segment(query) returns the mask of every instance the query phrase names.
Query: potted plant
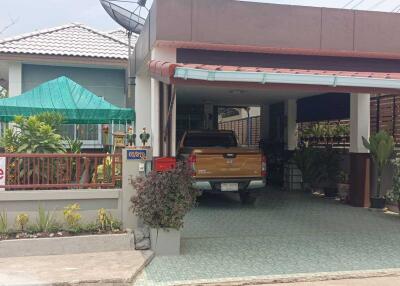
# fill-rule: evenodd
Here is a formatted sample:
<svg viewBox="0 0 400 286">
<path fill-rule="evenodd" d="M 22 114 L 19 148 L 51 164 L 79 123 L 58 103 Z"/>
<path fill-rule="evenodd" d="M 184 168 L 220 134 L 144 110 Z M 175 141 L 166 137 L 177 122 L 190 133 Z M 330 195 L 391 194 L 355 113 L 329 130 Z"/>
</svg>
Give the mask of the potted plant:
<svg viewBox="0 0 400 286">
<path fill-rule="evenodd" d="M 183 220 L 185 216 L 196 204 L 197 192 L 192 186 L 192 171 L 183 163 L 178 163 L 174 169 L 166 172 L 160 172 L 152 171 L 145 177 L 140 177 L 132 181 L 133 186 L 137 193 L 131 198 L 133 213 L 142 219 L 144 223 L 150 227 L 150 232 L 151 246 L 154 252 L 158 255 L 179 255 L 180 251 L 180 231 L 183 226 Z"/>
<path fill-rule="evenodd" d="M 386 196 L 387 199 L 392 202 L 397 204 L 397 206 L 400 214 L 400 158 L 397 158 L 392 161 L 394 167 L 393 180 L 393 188 Z"/>
<path fill-rule="evenodd" d="M 349 191 L 350 190 L 349 179 L 348 173 L 342 171 L 339 173 L 337 186 L 338 192 L 339 197 L 342 202 L 346 202 L 348 201 Z"/>
<path fill-rule="evenodd" d="M 307 147 L 305 146 L 296 150 L 292 158 L 293 161 L 302 174 L 302 190 L 306 192 L 311 190 L 313 185 L 315 181 L 318 176 L 318 168 L 315 163 L 318 157 L 318 151 L 311 147 Z"/>
<path fill-rule="evenodd" d="M 382 175 L 384 167 L 389 163 L 394 150 L 394 145 L 395 145 L 393 137 L 384 131 L 381 131 L 370 137 L 369 141 L 363 137 L 363 143 L 365 147 L 369 150 L 377 172 L 377 183 L 376 194 L 371 197 L 371 208 L 384 209 L 386 200 L 382 194 L 381 188 L 382 184 Z"/>
<path fill-rule="evenodd" d="M 337 181 L 340 170 L 340 163 L 341 159 L 337 151 L 332 148 L 328 147 L 320 151 L 319 162 L 319 169 L 321 173 L 319 180 L 324 190 L 325 197 L 331 198 L 335 198 L 338 194 Z"/>
</svg>

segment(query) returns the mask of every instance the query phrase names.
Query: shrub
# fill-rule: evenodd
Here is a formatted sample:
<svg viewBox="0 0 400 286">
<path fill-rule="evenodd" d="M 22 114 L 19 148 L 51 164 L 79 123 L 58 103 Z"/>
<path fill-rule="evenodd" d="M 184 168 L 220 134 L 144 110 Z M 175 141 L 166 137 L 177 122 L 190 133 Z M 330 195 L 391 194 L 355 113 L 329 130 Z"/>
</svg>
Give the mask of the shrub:
<svg viewBox="0 0 400 286">
<path fill-rule="evenodd" d="M 55 228 L 55 219 L 54 212 L 46 211 L 43 207 L 39 205 L 38 212 L 38 214 L 36 226 L 36 230 L 39 232 L 44 232 L 48 233 L 49 232 L 53 229 Z"/>
<path fill-rule="evenodd" d="M 197 192 L 193 189 L 192 184 L 191 170 L 184 163 L 179 163 L 176 168 L 170 171 L 161 173 L 153 171 L 146 177 L 140 177 L 133 181 L 132 183 L 137 192 L 137 194 L 131 198 L 133 212 L 141 218 L 148 225 L 152 228 L 163 229 L 169 228 L 180 229 L 183 225 L 184 216 L 194 207 L 196 202 Z"/>
<path fill-rule="evenodd" d="M 21 231 L 25 231 L 26 227 L 27 224 L 29 220 L 29 216 L 25 213 L 21 213 L 17 215 L 16 219 L 16 223 L 18 227 Z"/>
<path fill-rule="evenodd" d="M 112 215 L 109 211 L 108 213 L 104 208 L 102 208 L 98 210 L 98 216 L 97 221 L 100 231 L 105 231 L 110 230 L 112 231 L 117 230 L 120 228 L 121 224 L 115 220 L 114 220 Z"/>
<path fill-rule="evenodd" d="M 79 225 L 79 221 L 81 220 L 81 216 L 78 211 L 80 210 L 80 205 L 76 203 L 75 204 L 71 204 L 65 207 L 63 212 L 65 221 L 69 227 L 69 228 L 74 229 L 78 227 Z"/>
<path fill-rule="evenodd" d="M 377 180 L 377 190 L 376 197 L 381 199 L 382 172 L 385 166 L 390 162 L 390 158 L 392 155 L 395 147 L 394 138 L 385 131 L 381 131 L 370 137 L 369 142 L 366 138 L 362 137 L 364 146 L 370 151 L 372 159 L 375 164 L 377 171 L 378 175 Z"/>
<path fill-rule="evenodd" d="M 8 220 L 7 213 L 6 211 L 2 211 L 1 213 L 0 211 L 0 234 L 7 234 L 8 230 Z"/>
<path fill-rule="evenodd" d="M 393 188 L 388 194 L 387 192 L 386 198 L 390 201 L 398 204 L 400 211 L 400 158 L 395 158 L 392 162 L 394 167 L 393 180 Z"/>
<path fill-rule="evenodd" d="M 62 136 L 57 133 L 55 126 L 58 126 L 60 115 L 49 113 L 45 113 L 30 117 L 16 116 L 14 120 L 14 124 L 15 128 L 7 129 L 4 136 L 0 142 L 7 152 L 18 153 L 61 153 L 65 152 Z"/>
</svg>

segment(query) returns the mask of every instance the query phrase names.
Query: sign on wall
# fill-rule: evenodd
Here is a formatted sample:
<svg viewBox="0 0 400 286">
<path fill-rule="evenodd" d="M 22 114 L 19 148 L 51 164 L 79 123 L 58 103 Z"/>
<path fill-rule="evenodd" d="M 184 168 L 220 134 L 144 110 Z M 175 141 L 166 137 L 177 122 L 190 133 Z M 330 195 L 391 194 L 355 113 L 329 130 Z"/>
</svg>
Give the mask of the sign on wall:
<svg viewBox="0 0 400 286">
<path fill-rule="evenodd" d="M 0 157 L 0 185 L 3 185 L 3 187 L 6 183 L 6 158 L 4 157 Z M 0 188 L 0 191 L 4 191 L 5 190 L 4 188 Z"/>
<path fill-rule="evenodd" d="M 127 150 L 127 159 L 130 160 L 147 160 L 147 150 L 145 149 L 136 149 L 134 150 Z"/>
</svg>

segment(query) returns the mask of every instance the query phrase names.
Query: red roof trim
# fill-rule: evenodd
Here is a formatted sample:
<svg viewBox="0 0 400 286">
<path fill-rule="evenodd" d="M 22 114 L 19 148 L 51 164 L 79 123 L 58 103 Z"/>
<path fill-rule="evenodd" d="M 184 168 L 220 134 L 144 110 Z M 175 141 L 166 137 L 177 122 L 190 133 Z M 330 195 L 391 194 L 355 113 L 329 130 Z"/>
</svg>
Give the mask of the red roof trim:
<svg viewBox="0 0 400 286">
<path fill-rule="evenodd" d="M 254 67 L 232 66 L 209 65 L 197 64 L 178 64 L 160 61 L 152 61 L 149 63 L 150 73 L 152 77 L 169 84 L 175 82 L 174 74 L 177 67 L 181 67 L 214 71 L 219 71 L 234 72 L 238 71 L 243 72 L 254 72 L 277 73 L 283 73 L 311 75 L 334 75 L 346 77 L 371 78 L 378 79 L 393 79 L 400 80 L 400 73 L 365 72 L 329 70 L 314 70 L 298 69 L 276 68 Z"/>
</svg>

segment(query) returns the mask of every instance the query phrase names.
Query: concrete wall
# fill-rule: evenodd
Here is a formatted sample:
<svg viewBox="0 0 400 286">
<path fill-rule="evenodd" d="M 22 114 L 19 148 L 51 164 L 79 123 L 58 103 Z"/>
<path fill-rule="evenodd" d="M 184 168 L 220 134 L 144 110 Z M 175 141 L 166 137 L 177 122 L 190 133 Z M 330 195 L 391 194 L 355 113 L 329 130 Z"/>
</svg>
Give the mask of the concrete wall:
<svg viewBox="0 0 400 286">
<path fill-rule="evenodd" d="M 288 5 L 283 5 L 227 0 L 155 0 L 145 27 L 139 38 L 137 46 L 137 66 L 144 64 L 146 56 L 154 45 L 158 42 L 164 42 L 179 47 L 203 48 L 207 46 L 219 49 L 232 49 L 239 50 L 238 46 L 246 47 L 239 51 L 245 51 L 252 47 L 256 49 L 271 48 L 315 51 L 331 55 L 337 53 L 351 55 L 357 53 L 364 53 L 376 56 L 380 53 L 389 54 L 400 57 L 400 18 L 398 14 L 394 13 L 373 12 Z"/>
<path fill-rule="evenodd" d="M 82 222 L 87 223 L 96 221 L 97 216 L 97 212 L 100 208 L 104 208 L 110 211 L 115 219 L 122 220 L 122 190 L 118 189 L 108 190 L 94 189 L 92 190 L 41 190 L 19 191 L 0 191 L 0 211 L 6 211 L 8 216 L 9 225 L 12 229 L 15 224 L 15 218 L 20 213 L 27 213 L 30 218 L 30 224 L 35 224 L 39 205 L 47 210 L 55 213 L 57 222 L 64 222 L 62 211 L 64 207 L 70 204 L 79 203 L 81 208 Z"/>
<path fill-rule="evenodd" d="M 115 69 L 88 68 L 80 67 L 34 65 L 23 64 L 22 69 L 22 92 L 28 91 L 40 84 L 61 76 L 66 76 L 68 77 L 97 95 L 114 104 L 120 107 L 125 107 L 125 70 Z"/>
</svg>

